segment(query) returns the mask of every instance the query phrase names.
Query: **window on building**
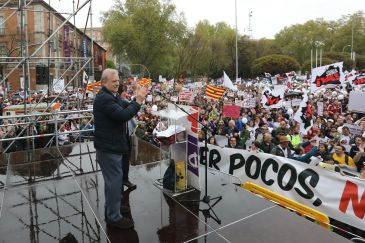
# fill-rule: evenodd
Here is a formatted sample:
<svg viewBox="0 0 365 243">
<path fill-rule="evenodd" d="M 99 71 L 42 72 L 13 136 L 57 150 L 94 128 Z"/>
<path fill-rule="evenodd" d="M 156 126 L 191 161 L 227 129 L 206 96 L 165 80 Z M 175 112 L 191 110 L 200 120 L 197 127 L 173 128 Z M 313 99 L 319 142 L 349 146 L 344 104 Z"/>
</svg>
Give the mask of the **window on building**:
<svg viewBox="0 0 365 243">
<path fill-rule="evenodd" d="M 45 22 L 44 17 L 44 13 L 42 11 L 44 10 L 42 6 L 35 5 L 35 10 L 38 10 L 38 12 L 34 12 L 34 31 L 37 32 L 41 33 L 45 33 L 44 22 Z"/>
<path fill-rule="evenodd" d="M 5 44 L 0 43 L 0 56 L 2 57 L 7 56 L 6 52 L 6 48 Z"/>
<path fill-rule="evenodd" d="M 4 34 L 5 33 L 5 29 L 4 16 L 0 16 L 0 34 Z"/>
</svg>

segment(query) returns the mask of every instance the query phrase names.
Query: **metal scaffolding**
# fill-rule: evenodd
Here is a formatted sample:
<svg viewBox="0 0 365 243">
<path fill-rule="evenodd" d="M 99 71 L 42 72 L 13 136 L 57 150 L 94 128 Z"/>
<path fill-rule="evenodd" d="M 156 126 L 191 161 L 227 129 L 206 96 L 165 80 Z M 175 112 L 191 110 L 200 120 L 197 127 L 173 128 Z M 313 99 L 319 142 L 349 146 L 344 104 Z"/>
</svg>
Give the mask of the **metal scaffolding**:
<svg viewBox="0 0 365 243">
<path fill-rule="evenodd" d="M 21 207 L 29 207 L 30 218 L 26 220 L 18 215 L 14 215 L 30 232 L 32 242 L 40 242 L 40 232 L 54 240 L 62 240 L 61 228 L 57 235 L 46 230 L 41 226 L 58 221 L 67 224 L 81 233 L 83 242 L 99 242 L 102 235 L 106 235 L 91 206 L 85 195 L 84 190 L 89 193 L 86 184 L 86 189 L 77 181 L 76 176 L 99 171 L 98 165 L 93 157 L 95 151 L 91 151 L 88 143 L 80 143 L 89 140 L 82 135 L 94 130 L 87 128 L 93 118 L 91 110 L 82 109 L 85 100 L 86 84 L 81 80 L 82 87 L 85 91 L 82 97 L 77 96 L 77 110 L 64 112 L 50 111 L 63 92 L 84 72 L 86 67 L 91 63 L 91 80 L 94 80 L 94 59 L 93 55 L 94 47 L 92 19 L 92 0 L 79 1 L 72 0 L 73 13 L 63 13 L 52 11 L 43 11 L 30 8 L 32 4 L 40 1 L 30 0 L 6 0 L 0 6 L 0 11 L 7 9 L 13 11 L 2 21 L 3 25 L 15 15 L 20 16 L 19 33 L 20 37 L 19 56 L 10 55 L 5 57 L 0 57 L 0 64 L 10 65 L 9 69 L 0 80 L 0 87 L 16 70 L 20 69 L 24 82 L 24 115 L 6 116 L 0 117 L 0 120 L 6 120 L 8 124 L 0 124 L 0 128 L 17 127 L 21 128 L 14 137 L 9 134 L 12 129 L 7 129 L 4 136 L 0 138 L 0 146 L 6 142 L 7 146 L 0 152 L 0 194 L 0 218 L 3 214 L 6 194 L 10 187 L 48 180 L 53 180 L 72 176 L 76 190 L 65 194 L 57 192 L 57 188 L 46 188 L 51 197 L 38 196 L 34 187 L 29 188 L 29 194 L 19 192 L 19 196 L 24 200 L 17 205 L 12 205 L 11 212 Z M 76 16 L 82 8 L 89 8 L 83 36 L 89 20 L 91 25 L 91 56 L 78 56 L 76 47 L 70 57 L 52 56 L 50 51 L 52 41 L 65 25 L 73 26 L 74 32 L 72 38 L 76 46 Z M 37 103 L 30 108 L 27 104 L 27 94 L 30 94 L 30 85 L 31 65 L 42 62 L 47 63 L 49 68 L 53 60 L 55 62 L 59 60 L 66 61 L 69 65 L 56 77 L 61 80 L 70 70 L 74 71 L 71 77 L 58 94 L 52 95 L 53 85 L 48 71 L 48 92 L 44 92 Z M 42 43 L 29 43 L 27 12 L 42 12 L 48 15 L 48 22 L 46 38 Z M 84 129 L 67 132 L 61 131 L 62 126 L 70 119 L 79 121 L 81 126 L 81 119 L 88 119 Z M 41 134 L 34 134 L 33 125 L 42 123 L 51 123 L 54 128 L 52 132 Z M 55 30 L 51 32 L 51 14 L 57 14 L 67 15 L 63 22 L 57 26 Z M 41 221 L 38 212 L 40 206 L 58 218 L 55 220 Z M 62 146 L 58 144 L 59 138 L 64 135 L 73 135 L 77 143 Z M 18 141 L 26 141 L 26 150 L 12 153 L 8 150 Z M 59 208 L 60 202 L 74 209 L 74 213 L 61 216 Z M 43 148 L 35 149 L 34 140 L 47 138 L 47 142 Z M 46 101 L 47 106 L 41 113 L 35 114 L 36 108 Z M 82 201 L 80 208 L 67 198 L 79 196 L 78 202 Z M 68 219 L 74 217 L 81 217 L 81 225 L 75 225 Z M 93 223 L 86 217 L 85 208 L 89 208 L 92 218 Z M 48 51 L 47 56 L 38 55 L 48 44 Z M 29 51 L 31 46 L 37 46 L 31 54 Z M 75 147 L 79 150 L 75 153 L 71 153 Z M 72 2 L 64 0 L 65 4 Z M 13 6 L 17 1 L 18 7 Z M 52 206 L 56 202 L 56 208 Z M 73 25 L 69 21 L 73 20 Z M 47 204 L 52 201 L 52 205 Z"/>
</svg>

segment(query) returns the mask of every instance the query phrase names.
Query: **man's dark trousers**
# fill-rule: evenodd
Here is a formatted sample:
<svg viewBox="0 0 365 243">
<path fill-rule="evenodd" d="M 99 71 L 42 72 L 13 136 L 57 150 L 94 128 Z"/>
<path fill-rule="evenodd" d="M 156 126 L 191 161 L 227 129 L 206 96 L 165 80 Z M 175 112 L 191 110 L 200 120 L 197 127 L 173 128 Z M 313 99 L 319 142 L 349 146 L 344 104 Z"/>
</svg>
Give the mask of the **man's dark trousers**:
<svg viewBox="0 0 365 243">
<path fill-rule="evenodd" d="M 96 158 L 101 168 L 102 174 L 104 179 L 105 207 L 105 214 L 108 221 L 116 222 L 122 219 L 120 212 L 121 200 L 121 188 L 123 180 L 123 172 L 122 170 L 123 156 L 98 150 L 96 150 Z"/>
</svg>

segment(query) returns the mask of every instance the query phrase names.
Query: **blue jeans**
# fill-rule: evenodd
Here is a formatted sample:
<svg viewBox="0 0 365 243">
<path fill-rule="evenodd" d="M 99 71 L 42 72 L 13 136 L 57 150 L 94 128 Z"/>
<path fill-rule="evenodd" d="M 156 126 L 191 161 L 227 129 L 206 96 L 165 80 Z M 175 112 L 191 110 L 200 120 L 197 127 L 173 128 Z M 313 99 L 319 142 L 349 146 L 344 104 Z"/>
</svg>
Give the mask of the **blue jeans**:
<svg viewBox="0 0 365 243">
<path fill-rule="evenodd" d="M 122 219 L 122 217 L 120 213 L 120 209 L 122 197 L 121 189 L 123 180 L 122 162 L 123 155 L 114 154 L 102 151 L 96 150 L 96 159 L 100 166 L 104 180 L 105 206 L 105 214 L 107 222 L 116 222 Z"/>
</svg>

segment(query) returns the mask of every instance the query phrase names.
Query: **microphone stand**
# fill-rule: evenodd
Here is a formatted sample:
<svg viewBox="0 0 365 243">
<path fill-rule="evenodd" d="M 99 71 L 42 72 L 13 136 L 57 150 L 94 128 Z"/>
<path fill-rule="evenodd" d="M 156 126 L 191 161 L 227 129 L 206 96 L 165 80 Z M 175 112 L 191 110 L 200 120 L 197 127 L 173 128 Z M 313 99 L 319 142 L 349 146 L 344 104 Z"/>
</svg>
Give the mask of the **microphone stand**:
<svg viewBox="0 0 365 243">
<path fill-rule="evenodd" d="M 205 218 L 205 219 L 210 218 L 214 220 L 219 224 L 221 224 L 221 220 L 218 217 L 214 211 L 213 207 L 220 201 L 222 200 L 222 196 L 220 196 L 212 197 L 208 195 L 208 154 L 207 135 L 208 131 L 212 134 L 214 133 L 211 129 L 194 117 L 182 107 L 178 105 L 175 103 L 173 103 L 175 107 L 183 112 L 188 115 L 188 117 L 197 122 L 202 126 L 205 131 L 204 134 L 204 140 L 205 140 L 204 144 L 205 166 L 205 194 L 202 199 L 198 200 L 182 200 L 179 202 L 201 202 L 205 203 L 208 207 L 207 209 L 199 209 L 203 214 Z M 167 98 L 163 93 L 159 91 L 154 91 L 157 93 L 161 96 L 167 100 Z M 214 200 L 213 204 L 210 203 Z M 212 211 L 213 214 L 209 213 Z"/>
</svg>

